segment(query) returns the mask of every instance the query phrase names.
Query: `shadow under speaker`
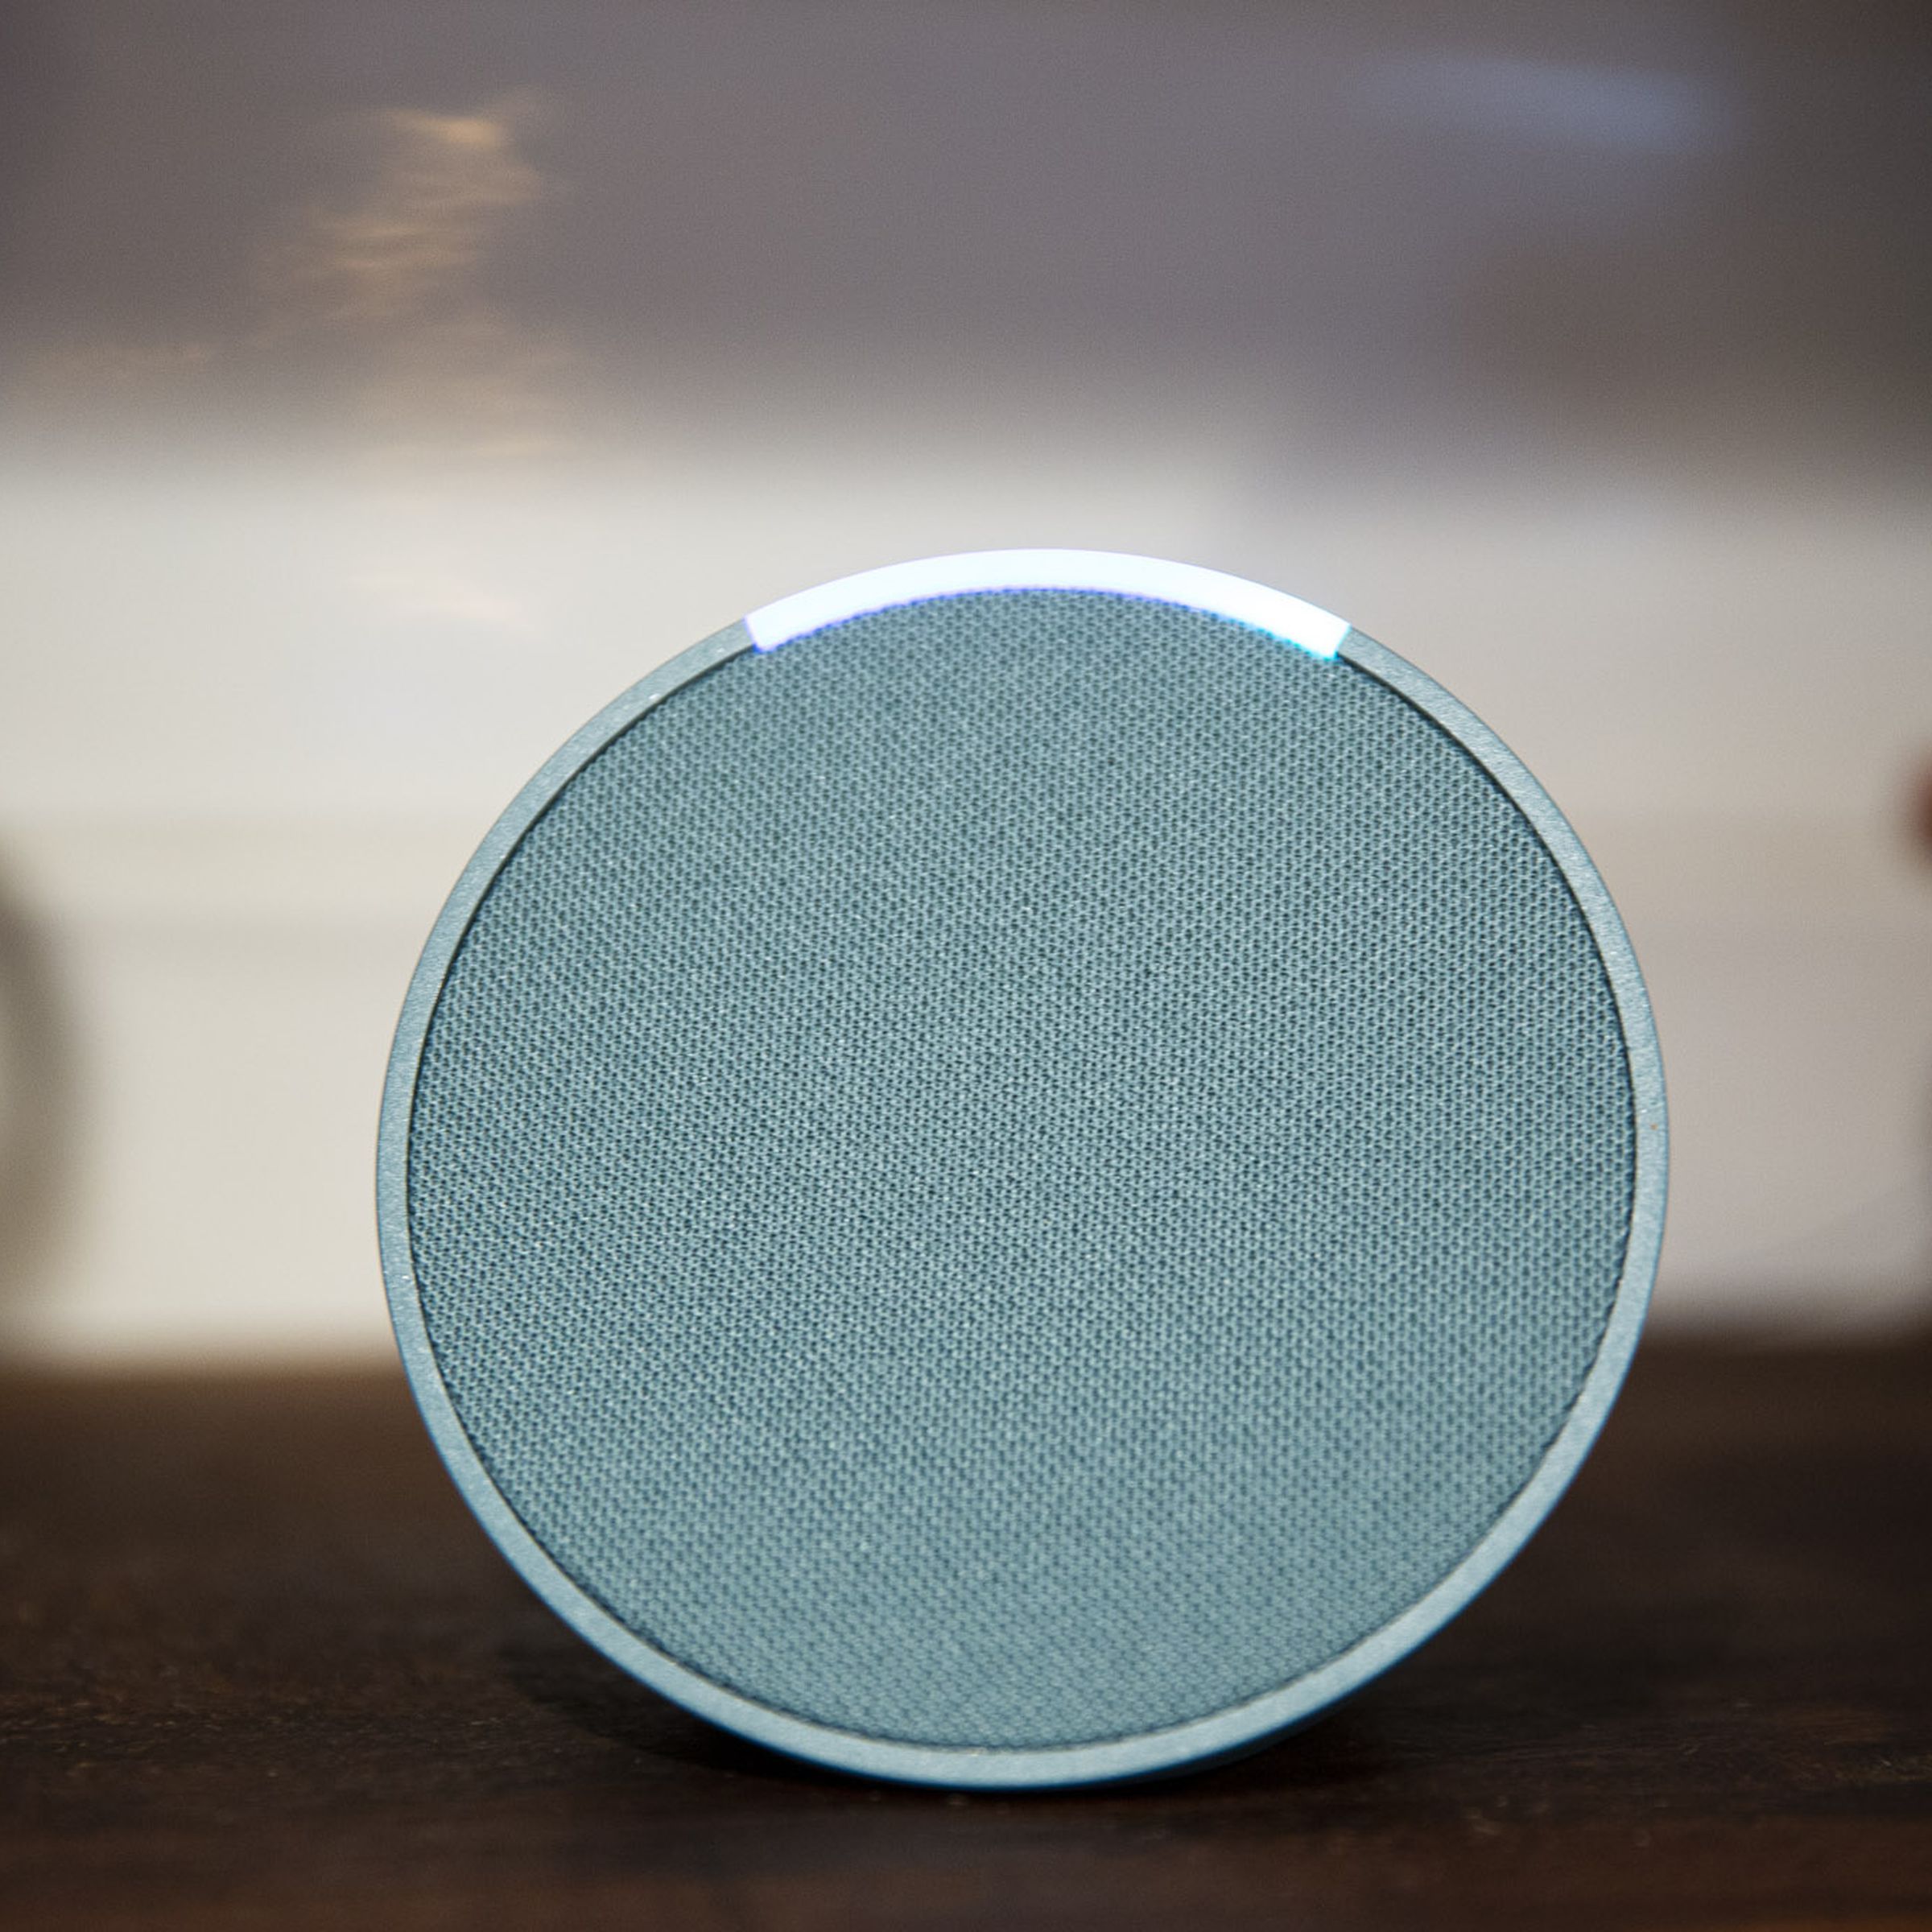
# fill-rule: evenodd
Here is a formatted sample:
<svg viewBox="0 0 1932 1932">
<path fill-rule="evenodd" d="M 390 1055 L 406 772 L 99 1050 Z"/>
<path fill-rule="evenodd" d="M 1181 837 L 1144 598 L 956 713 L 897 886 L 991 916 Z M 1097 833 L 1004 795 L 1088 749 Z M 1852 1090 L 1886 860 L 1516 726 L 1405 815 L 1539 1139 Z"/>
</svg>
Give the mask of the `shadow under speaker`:
<svg viewBox="0 0 1932 1932">
<path fill-rule="evenodd" d="M 1573 832 L 1517 760 L 1459 704 L 1397 656 L 1326 612 L 1220 573 L 1103 553 L 1019 551 L 933 559 L 846 579 L 754 613 L 650 675 L 569 741 L 492 830 L 440 915 L 408 995 L 391 1062 L 379 1164 L 385 1266 L 403 1358 L 431 1432 L 468 1501 L 518 1571 L 586 1639 L 657 1691 L 763 1744 L 862 1774 L 1013 1787 L 1131 1777 L 1224 1755 L 1306 1719 L 1402 1657 L 1493 1578 L 1550 1508 L 1599 1430 L 1634 1347 L 1660 1242 L 1666 1159 L 1662 1072 L 1641 977 L 1616 914 Z"/>
</svg>

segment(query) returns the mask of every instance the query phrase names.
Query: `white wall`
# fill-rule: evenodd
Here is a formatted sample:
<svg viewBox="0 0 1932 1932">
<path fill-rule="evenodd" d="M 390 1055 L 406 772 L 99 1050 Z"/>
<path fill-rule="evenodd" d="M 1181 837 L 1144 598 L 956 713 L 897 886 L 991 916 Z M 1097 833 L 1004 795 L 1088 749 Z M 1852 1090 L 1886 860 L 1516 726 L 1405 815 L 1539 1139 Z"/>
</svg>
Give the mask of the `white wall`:
<svg viewBox="0 0 1932 1932">
<path fill-rule="evenodd" d="M 1929 577 L 1916 518 L 1888 504 L 1669 495 L 1605 504 L 1581 477 L 1533 502 L 1504 495 L 1273 502 L 1205 463 L 1152 474 L 1117 448 L 1071 457 L 1043 400 L 1034 447 L 990 446 L 965 423 L 915 456 L 819 452 L 810 483 L 758 440 L 666 450 L 658 463 L 391 494 L 357 473 L 214 463 L 166 488 L 85 467 L 58 482 L 14 477 L 0 505 L 0 553 L 23 653 L 0 722 L 0 817 L 19 898 L 52 937 L 76 1074 L 70 1202 L 35 1281 L 6 1311 L 17 1348 L 85 1359 L 379 1350 L 386 1338 L 368 1208 L 374 1124 L 387 1034 L 418 944 L 469 848 L 527 773 L 586 715 L 669 653 L 776 592 L 891 556 L 1030 541 L 1178 553 L 1284 584 L 1354 617 L 1463 694 L 1524 754 L 1579 824 L 1620 899 L 1653 989 L 1672 1087 L 1677 1178 L 1659 1315 L 1674 1320 L 1834 1327 L 1898 1322 L 1923 1309 L 1932 1241 L 1932 881 L 1895 835 L 1901 782 L 1932 716 L 1932 654 L 1916 644 Z"/>
<path fill-rule="evenodd" d="M 1654 993 L 1671 1085 L 1678 1158 L 1659 1317 L 1768 1327 L 1868 1326 L 1922 1318 L 1932 1282 L 1932 868 L 1905 846 L 1905 799 L 1932 756 L 1932 435 L 1922 43 L 1905 15 L 1683 0 L 1665 5 L 1013 7 L 979 0 L 671 0 L 261 9 L 250 0 L 16 0 L 0 116 L 0 1346 L 84 1361 L 374 1351 L 386 1345 L 368 1204 L 375 1112 L 389 1030 L 419 943 L 469 849 L 522 781 L 580 721 L 669 654 L 774 596 L 881 561 L 984 546 L 1089 545 L 1184 558 L 1261 578 L 1348 616 L 1461 695 L 1519 751 L 1574 819 L 1620 899 Z"/>
</svg>

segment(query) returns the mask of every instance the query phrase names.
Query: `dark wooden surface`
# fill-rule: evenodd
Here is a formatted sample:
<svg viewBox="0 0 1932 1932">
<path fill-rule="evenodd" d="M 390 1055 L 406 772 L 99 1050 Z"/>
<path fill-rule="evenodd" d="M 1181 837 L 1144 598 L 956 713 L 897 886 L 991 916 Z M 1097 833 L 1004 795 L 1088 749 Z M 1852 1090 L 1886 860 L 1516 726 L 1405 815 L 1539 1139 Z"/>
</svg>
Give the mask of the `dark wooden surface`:
<svg viewBox="0 0 1932 1932">
<path fill-rule="evenodd" d="M 1253 1757 L 1179 1782 L 1059 1795 L 967 1797 L 873 1785 L 806 1770 L 712 1732 L 607 1667 L 523 1592 L 456 1503 L 394 1378 L 0 1382 L 0 1925 L 23 1932 L 84 1927 L 720 1928 L 1302 1926 L 1760 1928 L 1932 1926 L 1932 1348 L 1831 1353 L 1646 1352 L 1597 1455 L 1531 1550 L 1452 1628 L 1329 1719 Z"/>
</svg>

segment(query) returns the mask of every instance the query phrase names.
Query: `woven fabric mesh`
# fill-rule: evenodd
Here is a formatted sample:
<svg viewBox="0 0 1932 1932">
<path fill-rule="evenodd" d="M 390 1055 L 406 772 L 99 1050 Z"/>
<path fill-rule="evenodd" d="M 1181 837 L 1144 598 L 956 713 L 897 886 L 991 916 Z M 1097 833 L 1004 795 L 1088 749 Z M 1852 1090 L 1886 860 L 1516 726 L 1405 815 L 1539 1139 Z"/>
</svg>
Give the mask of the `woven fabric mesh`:
<svg viewBox="0 0 1932 1932">
<path fill-rule="evenodd" d="M 409 1222 L 427 1328 L 457 1412 L 495 1484 L 565 1574 L 649 1645 L 761 1704 L 863 1735 L 942 1746 L 1059 1747 L 1166 1728 L 1255 1698 L 1332 1658 L 1414 1603 L 1472 1550 L 1532 1473 L 1579 1391 L 1612 1306 L 1633 1199 L 1632 1091 L 1600 956 L 1561 874 L 1522 815 L 1453 738 L 1377 680 L 1215 617 L 1097 592 L 1024 592 L 954 597 L 862 617 L 706 673 L 621 733 L 564 788 L 497 876 L 453 963 L 428 1031 L 410 1129 Z"/>
</svg>

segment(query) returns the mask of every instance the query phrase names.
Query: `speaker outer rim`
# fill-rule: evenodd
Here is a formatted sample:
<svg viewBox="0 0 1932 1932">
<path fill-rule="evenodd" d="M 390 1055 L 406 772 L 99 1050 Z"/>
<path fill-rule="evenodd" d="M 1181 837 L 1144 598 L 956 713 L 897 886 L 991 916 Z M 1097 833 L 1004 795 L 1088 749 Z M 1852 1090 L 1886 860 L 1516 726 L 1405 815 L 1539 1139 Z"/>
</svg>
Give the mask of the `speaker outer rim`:
<svg viewBox="0 0 1932 1932">
<path fill-rule="evenodd" d="M 411 1113 L 423 1047 L 445 979 L 475 914 L 502 868 L 546 808 L 601 749 L 665 699 L 721 663 L 757 647 L 741 620 L 675 656 L 598 712 L 544 765 L 494 824 L 453 887 L 428 936 L 402 1004 L 386 1079 L 378 1141 L 376 1213 L 386 1286 L 402 1364 L 430 1437 L 462 1497 L 502 1554 L 549 1608 L 595 1649 L 650 1687 L 700 1717 L 784 1753 L 863 1777 L 954 1788 L 1062 1787 L 1150 1776 L 1238 1755 L 1311 1719 L 1405 1657 L 1463 1610 L 1517 1554 L 1563 1495 L 1595 1441 L 1621 1386 L 1640 1334 L 1661 1249 L 1666 1202 L 1668 1137 L 1662 1061 L 1648 997 L 1623 923 L 1600 875 L 1567 819 L 1520 760 L 1465 705 L 1392 650 L 1351 628 L 1335 658 L 1381 683 L 1423 713 L 1476 758 L 1530 823 L 1563 874 L 1591 932 L 1617 1010 L 1633 1088 L 1634 1153 L 1631 1210 L 1623 1266 L 1597 1352 L 1575 1398 L 1532 1476 L 1459 1563 L 1406 1610 L 1323 1665 L 1261 1696 L 1177 1726 L 1073 1746 L 1038 1748 L 947 1747 L 910 1744 L 845 1731 L 767 1706 L 705 1678 L 638 1637 L 572 1580 L 526 1527 L 489 1475 L 444 1383 L 423 1312 L 407 1222 L 407 1166 Z"/>
</svg>

